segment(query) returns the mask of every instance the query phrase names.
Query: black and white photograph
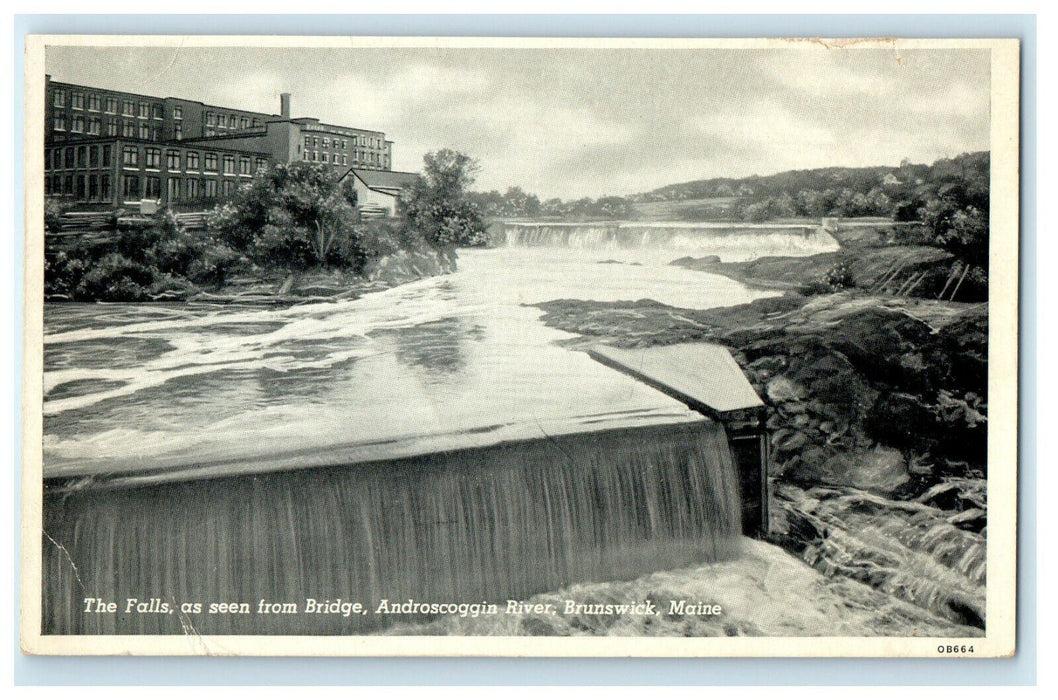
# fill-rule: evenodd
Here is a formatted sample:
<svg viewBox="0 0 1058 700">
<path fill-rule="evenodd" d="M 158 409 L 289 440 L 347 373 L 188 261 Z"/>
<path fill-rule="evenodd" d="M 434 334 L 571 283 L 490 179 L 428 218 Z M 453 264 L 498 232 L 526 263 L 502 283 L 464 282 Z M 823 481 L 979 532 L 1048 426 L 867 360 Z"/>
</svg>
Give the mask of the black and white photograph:
<svg viewBox="0 0 1058 700">
<path fill-rule="evenodd" d="M 1014 652 L 1017 439 L 1018 47 L 1017 40 L 714 40 L 27 36 L 26 273 L 22 646 L 30 654 L 151 654 L 628 656 L 1008 656 Z"/>
</svg>

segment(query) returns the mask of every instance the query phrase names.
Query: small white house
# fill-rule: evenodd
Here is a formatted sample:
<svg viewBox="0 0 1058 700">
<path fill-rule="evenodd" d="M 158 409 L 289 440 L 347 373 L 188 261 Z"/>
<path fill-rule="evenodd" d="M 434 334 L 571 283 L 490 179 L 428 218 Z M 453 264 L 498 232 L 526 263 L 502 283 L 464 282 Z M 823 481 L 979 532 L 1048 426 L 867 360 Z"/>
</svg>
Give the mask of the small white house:
<svg viewBox="0 0 1058 700">
<path fill-rule="evenodd" d="M 418 175 L 414 173 L 393 171 L 352 169 L 348 175 L 354 179 L 354 187 L 357 194 L 358 208 L 363 216 L 395 216 L 397 201 L 401 191 L 410 185 Z"/>
</svg>

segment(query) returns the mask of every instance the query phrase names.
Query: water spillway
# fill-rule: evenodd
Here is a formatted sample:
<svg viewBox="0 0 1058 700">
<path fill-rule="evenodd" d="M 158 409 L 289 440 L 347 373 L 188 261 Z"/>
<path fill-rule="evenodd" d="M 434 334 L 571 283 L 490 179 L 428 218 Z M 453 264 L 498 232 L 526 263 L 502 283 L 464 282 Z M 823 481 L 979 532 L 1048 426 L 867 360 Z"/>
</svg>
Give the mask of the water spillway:
<svg viewBox="0 0 1058 700">
<path fill-rule="evenodd" d="M 71 489 L 53 480 L 44 501 L 43 631 L 52 634 L 180 634 L 192 628 L 200 634 L 345 634 L 371 632 L 401 620 L 421 620 L 430 614 L 375 615 L 379 601 L 501 603 L 581 581 L 608 581 L 735 555 L 741 530 L 737 479 L 727 438 L 719 423 L 697 422 L 556 436 L 378 462 L 133 486 L 110 486 L 103 479 L 89 488 Z M 337 597 L 369 607 L 370 614 L 259 614 L 259 603 L 295 603 L 301 611 L 307 599 L 334 601 Z M 181 603 L 248 603 L 248 614 L 180 614 Z M 168 604 L 174 613 L 126 614 L 129 598 Z M 118 611 L 85 614 L 85 598 L 118 602 Z"/>
<path fill-rule="evenodd" d="M 491 228 L 491 238 L 500 245 L 522 247 L 556 247 L 591 250 L 663 249 L 684 255 L 706 252 L 728 258 L 732 256 L 809 254 L 837 250 L 840 245 L 824 228 L 816 224 L 756 224 L 736 222 L 711 222 L 693 223 L 671 222 L 585 222 L 581 223 L 525 222 L 497 222 Z"/>
</svg>

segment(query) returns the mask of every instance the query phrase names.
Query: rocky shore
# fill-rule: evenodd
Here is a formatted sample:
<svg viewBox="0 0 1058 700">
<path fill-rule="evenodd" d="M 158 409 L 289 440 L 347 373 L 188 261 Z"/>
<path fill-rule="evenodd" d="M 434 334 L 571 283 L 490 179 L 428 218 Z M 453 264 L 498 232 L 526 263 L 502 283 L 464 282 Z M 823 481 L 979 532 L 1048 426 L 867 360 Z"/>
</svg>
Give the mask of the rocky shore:
<svg viewBox="0 0 1058 700">
<path fill-rule="evenodd" d="M 947 260 L 940 250 L 893 246 L 799 258 L 768 258 L 746 263 L 680 260 L 677 264 L 727 275 L 751 284 L 787 289 L 785 294 L 734 307 L 705 310 L 679 309 L 650 300 L 608 303 L 561 299 L 540 304 L 546 324 L 578 335 L 567 343 L 583 348 L 600 343 L 632 348 L 695 341 L 727 345 L 768 407 L 768 427 L 771 432 L 772 540 L 828 578 L 851 579 L 963 627 L 984 628 L 985 578 L 988 306 L 907 296 L 910 282 Z M 845 260 L 853 278 L 852 289 L 808 295 L 838 260 Z"/>
</svg>

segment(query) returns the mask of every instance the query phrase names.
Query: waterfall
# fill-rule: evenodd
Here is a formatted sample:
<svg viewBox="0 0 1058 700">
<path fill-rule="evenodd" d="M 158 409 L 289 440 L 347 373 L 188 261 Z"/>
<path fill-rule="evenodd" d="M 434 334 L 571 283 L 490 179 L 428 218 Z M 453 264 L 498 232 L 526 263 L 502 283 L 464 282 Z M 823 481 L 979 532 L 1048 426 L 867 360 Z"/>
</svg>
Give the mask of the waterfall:
<svg viewBox="0 0 1058 700">
<path fill-rule="evenodd" d="M 689 252 L 746 249 L 759 249 L 771 254 L 807 254 L 837 250 L 839 246 L 836 240 L 818 224 L 755 224 L 734 222 L 676 223 L 594 222 L 577 223 L 522 222 L 503 222 L 492 225 L 492 239 L 500 245 L 518 247 L 558 247 L 591 250 L 623 250 L 649 248 L 666 248 Z"/>
<path fill-rule="evenodd" d="M 46 634 L 180 634 L 192 629 L 202 634 L 358 634 L 381 629 L 398 621 L 419 622 L 430 615 L 374 615 L 378 601 L 502 603 L 579 582 L 631 579 L 644 573 L 735 556 L 741 531 L 738 481 L 727 436 L 719 423 L 699 422 L 556 436 L 378 462 L 120 488 L 98 485 L 76 489 L 48 482 L 44 502 L 42 630 Z M 363 603 L 366 615 L 304 614 L 305 599 Z M 128 598 L 166 602 L 175 613 L 124 614 Z M 209 603 L 248 603 L 249 614 L 207 614 Z M 299 614 L 258 614 L 260 601 L 296 604 Z M 117 612 L 85 612 L 85 597 L 117 602 Z M 201 613 L 181 613 L 181 603 L 202 603 Z"/>
</svg>

